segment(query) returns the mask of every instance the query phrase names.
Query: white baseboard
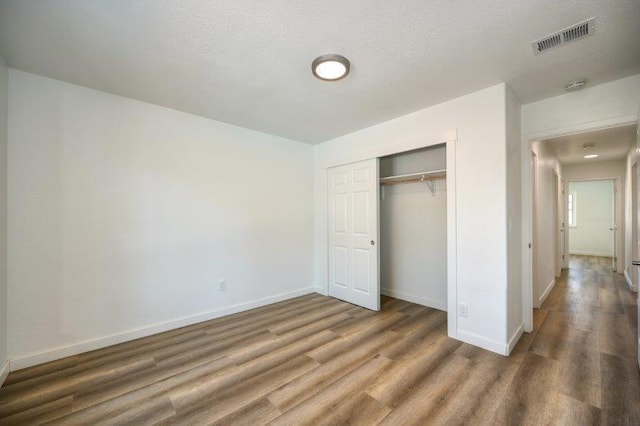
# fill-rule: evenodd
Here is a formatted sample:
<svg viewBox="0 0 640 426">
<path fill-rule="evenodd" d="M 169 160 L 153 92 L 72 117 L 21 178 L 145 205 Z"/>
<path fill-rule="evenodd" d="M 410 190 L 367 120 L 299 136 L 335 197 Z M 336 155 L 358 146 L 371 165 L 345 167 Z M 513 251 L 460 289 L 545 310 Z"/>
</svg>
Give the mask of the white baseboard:
<svg viewBox="0 0 640 426">
<path fill-rule="evenodd" d="M 239 304 L 165 322 L 125 332 L 76 343 L 39 352 L 17 356 L 10 359 L 10 366 L 12 371 L 75 355 L 163 332 L 248 310 L 309 294 L 315 291 L 314 287 L 305 288 Z"/>
<path fill-rule="evenodd" d="M 556 278 L 552 279 L 543 293 L 539 298 L 538 303 L 538 307 L 542 306 L 542 305 L 553 288 L 555 284 L 555 279 Z"/>
<path fill-rule="evenodd" d="M 387 296 L 406 301 L 414 303 L 444 311 L 447 311 L 447 306 L 446 302 L 439 301 L 439 300 L 421 297 L 402 292 L 397 291 L 389 289 L 381 288 L 381 294 Z"/>
<path fill-rule="evenodd" d="M 510 352 L 509 346 L 511 342 L 507 343 L 499 342 L 481 336 L 474 333 L 458 330 L 456 339 L 470 344 L 490 351 L 498 354 L 508 356 Z"/>
<path fill-rule="evenodd" d="M 518 328 L 513 335 L 509 341 L 508 345 L 508 351 L 506 355 L 508 355 L 512 352 L 519 340 L 523 334 L 524 330 L 524 328 L 523 324 L 518 327 Z"/>
<path fill-rule="evenodd" d="M 593 256 L 600 257 L 606 257 L 613 258 L 613 254 L 609 252 L 599 252 L 579 251 L 572 251 L 568 254 L 573 255 Z"/>
<path fill-rule="evenodd" d="M 631 279 L 628 274 L 627 270 L 625 268 L 624 272 L 624 276 L 627 283 L 631 291 L 636 292 L 640 291 L 639 290 L 638 286 L 633 284 Z"/>
<path fill-rule="evenodd" d="M 327 292 L 326 292 L 324 287 L 316 286 L 314 286 L 313 289 L 314 292 L 325 296 L 328 296 Z"/>
<path fill-rule="evenodd" d="M 8 375 L 10 371 L 10 364 L 9 360 L 5 360 L 4 364 L 0 370 L 0 387 L 2 386 Z"/>
</svg>

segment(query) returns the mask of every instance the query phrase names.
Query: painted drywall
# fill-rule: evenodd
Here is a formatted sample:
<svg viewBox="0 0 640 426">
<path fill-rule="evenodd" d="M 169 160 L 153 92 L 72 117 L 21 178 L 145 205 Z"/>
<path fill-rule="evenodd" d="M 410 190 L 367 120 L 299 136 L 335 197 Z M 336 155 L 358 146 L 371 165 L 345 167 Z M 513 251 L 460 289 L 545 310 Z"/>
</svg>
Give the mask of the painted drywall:
<svg viewBox="0 0 640 426">
<path fill-rule="evenodd" d="M 568 228 L 569 232 L 569 254 L 613 257 L 614 253 L 612 228 L 614 220 L 613 208 L 614 184 L 613 180 L 599 180 L 601 181 L 569 182 L 567 194 L 575 194 L 575 207 L 576 225 Z"/>
<path fill-rule="evenodd" d="M 556 186 L 560 176 L 564 173 L 556 157 L 553 148 L 544 142 L 535 142 L 531 149 L 536 155 L 536 168 L 535 194 L 534 192 L 536 210 L 535 225 L 536 232 L 533 241 L 533 248 L 536 258 L 536 265 L 534 289 L 534 306 L 539 308 L 555 284 L 555 268 L 557 252 L 557 238 L 555 225 L 557 204 L 557 194 L 560 189 Z"/>
<path fill-rule="evenodd" d="M 640 95 L 640 74 L 636 75 L 535 102 L 523 105 L 521 109 L 521 152 L 529 153 L 533 141 L 555 136 L 564 135 L 607 127 L 632 123 L 637 120 Z M 532 190 L 530 160 L 529 155 L 522 155 L 522 241 L 525 247 L 532 240 Z M 533 306 L 532 279 L 532 250 L 524 249 L 522 258 L 523 308 L 523 317 L 526 331 L 533 330 L 533 313 L 530 307 Z"/>
<path fill-rule="evenodd" d="M 422 182 L 382 187 L 380 205 L 380 260 L 381 290 L 382 294 L 443 310 L 447 310 L 447 285 L 446 180 L 433 181 L 434 193 Z M 443 145 L 432 148 L 409 152 L 380 159 L 380 177 L 446 169 L 446 150 Z"/>
<path fill-rule="evenodd" d="M 568 186 L 571 181 L 586 181 L 590 180 L 615 179 L 617 208 L 616 211 L 616 219 L 617 227 L 616 234 L 617 256 L 620 260 L 617 266 L 617 272 L 623 273 L 625 268 L 623 260 L 626 259 L 624 240 L 627 228 L 625 222 L 625 209 L 628 202 L 625 198 L 625 186 L 626 162 L 622 160 L 617 161 L 604 161 L 588 162 L 566 166 L 563 169 L 563 175 L 565 179 L 565 192 L 568 192 Z M 570 235 L 566 234 L 566 245 L 570 248 Z"/>
<path fill-rule="evenodd" d="M 520 138 L 520 102 L 507 85 L 505 94 L 506 98 L 506 129 L 507 161 L 506 165 L 507 179 L 506 185 L 507 193 L 507 310 L 508 317 L 507 336 L 511 338 L 509 342 L 511 350 L 515 345 L 523 330 L 522 311 L 521 252 L 522 248 L 521 211 L 521 178 L 520 165 L 521 161 Z"/>
<path fill-rule="evenodd" d="M 8 69 L 1 55 L 0 58 L 0 387 L 9 371 L 7 345 L 7 275 L 6 271 L 7 265 L 7 241 L 6 237 L 7 211 L 7 156 L 8 134 Z"/>
<path fill-rule="evenodd" d="M 633 122 L 637 117 L 640 95 L 640 74 L 558 96 L 527 104 L 522 106 L 522 134 L 539 138 L 573 133 L 577 130 L 581 130 L 584 123 L 590 123 L 595 127 L 606 127 L 611 124 L 618 124 L 620 117 L 626 117 L 628 123 Z"/>
<path fill-rule="evenodd" d="M 311 292 L 313 265 L 313 148 L 307 145 L 11 69 L 9 73 L 8 246 L 9 327 L 8 348 L 13 369 L 197 321 Z M 227 292 L 218 292 L 218 279 L 226 278 Z"/>
<path fill-rule="evenodd" d="M 315 146 L 315 281 L 319 291 L 326 292 L 327 270 L 327 167 L 388 155 L 454 140 L 455 186 L 447 188 L 448 201 L 455 196 L 456 240 L 456 261 L 457 301 L 448 296 L 449 314 L 449 333 L 458 339 L 501 353 L 508 352 L 507 324 L 507 231 L 505 111 L 505 84 L 499 85 L 359 131 Z M 452 331 L 451 306 L 457 303 L 468 303 L 468 317 L 454 317 L 455 325 Z"/>
</svg>

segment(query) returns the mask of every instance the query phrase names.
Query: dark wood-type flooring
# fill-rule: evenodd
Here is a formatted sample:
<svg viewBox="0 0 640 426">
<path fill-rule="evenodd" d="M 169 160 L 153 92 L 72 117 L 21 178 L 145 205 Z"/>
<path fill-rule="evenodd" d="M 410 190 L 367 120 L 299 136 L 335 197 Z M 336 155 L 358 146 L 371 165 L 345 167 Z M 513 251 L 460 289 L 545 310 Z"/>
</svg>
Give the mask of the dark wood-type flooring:
<svg viewBox="0 0 640 426">
<path fill-rule="evenodd" d="M 11 373 L 0 391 L 0 424 L 253 424 L 348 424 L 545 425 L 640 424 L 640 385 L 636 357 L 636 300 L 621 275 L 613 274 L 606 259 L 575 256 L 541 309 L 535 311 L 535 332 L 524 335 L 511 356 L 506 358 L 446 337 L 446 313 L 388 297 L 383 299 L 382 312 L 376 313 L 320 295 L 310 295 Z"/>
</svg>

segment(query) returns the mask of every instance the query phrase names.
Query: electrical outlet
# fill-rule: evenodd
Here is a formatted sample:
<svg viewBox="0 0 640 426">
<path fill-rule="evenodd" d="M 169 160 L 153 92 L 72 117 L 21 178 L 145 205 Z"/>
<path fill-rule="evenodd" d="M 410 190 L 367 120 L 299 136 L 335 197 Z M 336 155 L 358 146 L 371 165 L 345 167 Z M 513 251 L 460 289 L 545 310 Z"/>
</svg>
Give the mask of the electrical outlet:
<svg viewBox="0 0 640 426">
<path fill-rule="evenodd" d="M 226 291 L 227 287 L 227 284 L 226 279 L 220 279 L 218 282 L 218 289 L 221 293 L 222 292 Z"/>
<path fill-rule="evenodd" d="M 468 305 L 465 303 L 459 303 L 458 306 L 458 315 L 462 317 L 468 317 Z"/>
</svg>

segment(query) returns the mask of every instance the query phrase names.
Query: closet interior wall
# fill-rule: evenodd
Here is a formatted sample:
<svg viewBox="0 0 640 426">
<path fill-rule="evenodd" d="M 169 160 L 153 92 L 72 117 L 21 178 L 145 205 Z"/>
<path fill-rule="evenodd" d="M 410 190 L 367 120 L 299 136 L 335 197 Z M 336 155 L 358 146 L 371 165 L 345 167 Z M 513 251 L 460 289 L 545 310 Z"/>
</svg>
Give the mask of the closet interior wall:
<svg viewBox="0 0 640 426">
<path fill-rule="evenodd" d="M 446 179 L 437 179 L 430 182 L 432 188 L 425 182 L 415 182 L 381 186 L 380 203 L 380 225 L 381 229 L 380 252 L 381 294 L 447 311 L 447 256 L 446 205 Z M 380 158 L 380 178 L 446 169 L 446 145 L 436 146 Z"/>
</svg>

